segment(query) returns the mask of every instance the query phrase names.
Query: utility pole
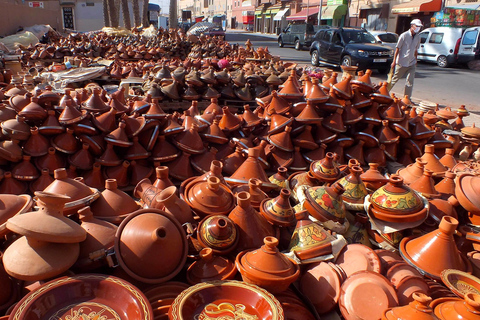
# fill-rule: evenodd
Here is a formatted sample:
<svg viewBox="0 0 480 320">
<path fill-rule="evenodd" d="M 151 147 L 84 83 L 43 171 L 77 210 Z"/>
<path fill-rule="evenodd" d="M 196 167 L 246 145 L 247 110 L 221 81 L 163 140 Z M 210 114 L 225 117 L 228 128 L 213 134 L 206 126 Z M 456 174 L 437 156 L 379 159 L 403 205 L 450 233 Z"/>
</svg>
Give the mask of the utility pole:
<svg viewBox="0 0 480 320">
<path fill-rule="evenodd" d="M 318 15 L 318 26 L 322 25 L 321 24 L 321 20 L 323 7 L 322 4 L 323 0 L 320 0 Z"/>
<path fill-rule="evenodd" d="M 169 28 L 174 28 L 175 30 L 178 26 L 178 21 L 177 4 L 177 0 L 170 0 L 169 23 Z"/>
<path fill-rule="evenodd" d="M 307 3 L 306 19 L 306 23 L 308 23 L 309 11 L 310 4 L 310 0 L 308 0 Z"/>
</svg>

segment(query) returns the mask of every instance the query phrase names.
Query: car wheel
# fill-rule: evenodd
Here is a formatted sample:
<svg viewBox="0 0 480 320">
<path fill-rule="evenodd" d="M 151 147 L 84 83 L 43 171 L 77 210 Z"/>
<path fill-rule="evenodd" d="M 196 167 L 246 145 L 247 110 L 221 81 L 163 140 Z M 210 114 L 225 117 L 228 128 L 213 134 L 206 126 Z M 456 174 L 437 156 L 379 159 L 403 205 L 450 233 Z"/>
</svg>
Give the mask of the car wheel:
<svg viewBox="0 0 480 320">
<path fill-rule="evenodd" d="M 280 37 L 278 40 L 278 46 L 280 47 L 284 47 L 284 43 L 282 39 Z"/>
<path fill-rule="evenodd" d="M 319 64 L 319 57 L 318 50 L 313 50 L 311 53 L 311 62 L 313 66 L 318 66 Z"/>
<path fill-rule="evenodd" d="M 297 40 L 299 39 L 295 40 L 295 48 L 296 50 L 300 50 L 302 49 L 302 45 L 301 45 L 299 40 Z"/>
<path fill-rule="evenodd" d="M 345 55 L 342 60 L 341 65 L 346 66 L 351 66 L 352 63 L 351 58 L 349 55 Z"/>
<path fill-rule="evenodd" d="M 443 55 L 442 55 L 437 58 L 437 65 L 442 68 L 444 68 L 448 67 L 448 64 L 447 57 Z"/>
</svg>

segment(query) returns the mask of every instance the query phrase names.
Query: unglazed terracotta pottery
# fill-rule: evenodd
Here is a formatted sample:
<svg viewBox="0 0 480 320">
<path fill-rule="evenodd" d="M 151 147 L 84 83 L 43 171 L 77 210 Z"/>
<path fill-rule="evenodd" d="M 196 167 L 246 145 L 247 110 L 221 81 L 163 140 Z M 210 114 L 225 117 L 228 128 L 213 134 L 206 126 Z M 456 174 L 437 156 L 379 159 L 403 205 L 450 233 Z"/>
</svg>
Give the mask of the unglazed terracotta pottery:
<svg viewBox="0 0 480 320">
<path fill-rule="evenodd" d="M 115 251 L 119 264 L 131 277 L 145 283 L 161 283 L 167 281 L 180 272 L 184 265 L 187 257 L 188 245 L 184 230 L 181 225 L 172 215 L 157 209 L 141 209 L 132 213 L 125 219 L 121 223 L 117 231 L 115 241 Z"/>
<path fill-rule="evenodd" d="M 422 293 L 414 293 L 413 295 L 414 301 L 409 303 L 408 306 L 398 307 L 386 310 L 382 316 L 382 320 L 405 320 L 409 319 L 428 320 L 437 320 L 437 318 L 434 314 L 433 309 L 428 305 L 433 299 Z"/>
<path fill-rule="evenodd" d="M 466 293 L 464 301 L 460 300 L 453 300 L 453 299 L 442 302 L 440 301 L 434 308 L 434 312 L 437 317 L 441 320 L 454 319 L 470 319 L 474 320 L 479 318 L 480 314 L 480 295 L 473 293 Z"/>
<path fill-rule="evenodd" d="M 369 169 L 360 175 L 360 177 L 364 183 L 366 188 L 371 190 L 374 191 L 386 184 L 389 180 L 383 175 L 381 173 L 378 169 L 378 164 L 376 163 L 369 163 Z"/>
<path fill-rule="evenodd" d="M 275 293 L 281 292 L 287 289 L 289 285 L 297 279 L 300 275 L 300 271 L 299 267 L 296 263 L 279 252 L 278 247 L 278 240 L 274 237 L 265 237 L 263 246 L 259 249 L 248 252 L 244 251 L 238 254 L 236 260 L 236 265 L 242 276 L 243 281 L 248 283 L 255 284 L 266 289 L 270 292 Z"/>
<path fill-rule="evenodd" d="M 252 318 L 278 320 L 285 320 L 284 313 L 280 302 L 269 292 L 255 285 L 238 281 L 209 281 L 211 282 L 200 283 L 185 290 L 178 295 L 172 305 L 168 313 L 168 320 L 188 320 L 196 318 L 212 319 L 218 319 L 220 315 L 231 318 L 240 317 L 245 319 Z M 191 300 L 194 303 L 184 303 Z"/>
<path fill-rule="evenodd" d="M 187 203 L 179 198 L 176 193 L 178 189 L 174 186 L 171 186 L 164 189 L 157 195 L 155 199 L 159 204 L 163 206 L 163 210 L 173 215 L 182 225 L 188 222 L 193 222 L 193 215 L 192 211 Z M 154 207 L 158 207 L 156 204 Z"/>
<path fill-rule="evenodd" d="M 337 257 L 335 261 L 336 264 L 343 269 L 347 276 L 348 277 L 355 273 L 359 271 L 370 271 L 380 273 L 381 269 L 381 262 L 376 253 L 370 248 L 362 244 L 348 244 L 341 252 Z"/>
<path fill-rule="evenodd" d="M 235 249 L 239 239 L 238 227 L 236 225 L 230 218 L 222 215 L 213 215 L 205 218 L 199 223 L 197 233 L 197 239 L 200 245 L 205 248 L 209 248 L 213 250 L 213 253 L 222 255 L 230 252 Z"/>
<path fill-rule="evenodd" d="M 260 154 L 260 150 L 255 148 L 248 148 L 248 158 L 244 162 L 230 177 L 224 179 L 231 185 L 236 185 L 248 183 L 248 179 L 254 178 L 258 179 L 262 182 L 262 186 L 269 188 L 275 188 L 275 185 L 270 182 L 263 168 L 259 159 Z"/>
<path fill-rule="evenodd" d="M 480 208 L 478 199 L 477 194 L 479 178 L 471 173 L 461 173 L 455 180 L 455 194 L 460 204 L 463 208 L 469 212 L 467 217 L 470 222 L 475 225 L 478 225 L 480 222 L 479 216 L 480 212 Z"/>
<path fill-rule="evenodd" d="M 425 152 L 421 159 L 426 162 L 425 168 L 430 170 L 432 171 L 434 176 L 443 176 L 447 168 L 440 162 L 438 158 L 434 153 L 434 146 L 429 144 L 425 145 Z"/>
<path fill-rule="evenodd" d="M 444 284 L 454 293 L 458 296 L 463 299 L 467 293 L 471 293 L 480 294 L 480 279 L 468 273 L 464 272 L 454 269 L 447 269 L 442 271 L 441 278 Z"/>
<path fill-rule="evenodd" d="M 0 236 L 3 236 L 10 231 L 6 228 L 6 224 L 9 219 L 19 214 L 22 214 L 30 210 L 33 204 L 32 198 L 28 195 L 16 195 L 2 194 L 0 197 Z"/>
<path fill-rule="evenodd" d="M 14 320 L 23 319 L 27 320 L 56 318 L 61 319 L 72 317 L 83 317 L 87 316 L 91 319 L 100 319 L 104 317 L 125 320 L 153 320 L 153 311 L 148 301 L 141 291 L 128 282 L 116 277 L 99 274 L 83 274 L 70 277 L 62 277 L 48 282 L 31 292 L 18 302 L 10 315 L 10 319 Z M 39 310 L 35 307 L 38 303 L 46 307 Z M 115 292 L 117 299 L 111 299 L 111 292 Z M 50 299 L 54 299 L 57 303 L 53 304 L 49 303 Z M 87 286 L 91 290 L 84 290 Z"/>
<path fill-rule="evenodd" d="M 184 198 L 188 205 L 199 215 L 203 217 L 212 214 L 227 214 L 234 208 L 234 200 L 233 195 L 230 189 L 220 182 L 220 179 L 214 176 L 210 176 L 206 181 L 196 181 L 194 180 L 188 184 L 185 188 Z"/>
<path fill-rule="evenodd" d="M 401 254 L 405 261 L 417 268 L 421 273 L 433 279 L 440 280 L 442 271 L 446 269 L 456 269 L 462 271 L 471 271 L 472 267 L 468 259 L 462 257 L 458 249 L 454 240 L 453 235 L 458 225 L 458 221 L 452 217 L 444 216 L 441 221 L 438 229 L 415 239 L 407 238 L 402 239 L 399 247 Z"/>
<path fill-rule="evenodd" d="M 268 196 L 265 192 L 261 190 L 261 186 L 262 184 L 260 180 L 252 178 L 251 180 L 250 178 L 248 185 L 241 185 L 236 187 L 232 189 L 232 191 L 235 197 L 239 193 L 243 191 L 245 191 L 249 193 L 252 206 L 258 211 L 260 210 L 260 206 L 263 200 L 264 200 L 268 198 Z"/>
<path fill-rule="evenodd" d="M 268 236 L 274 236 L 275 234 L 274 227 L 257 211 L 251 206 L 250 195 L 248 192 L 241 192 L 237 194 L 237 206 L 232 210 L 228 216 L 235 224 L 238 228 L 239 236 L 239 242 L 235 251 L 238 252 L 249 249 L 259 248 L 263 243 L 263 239 Z"/>
<path fill-rule="evenodd" d="M 210 248 L 205 248 L 200 251 L 200 260 L 197 261 L 191 264 L 187 271 L 187 281 L 192 285 L 209 281 L 220 280 L 233 280 L 237 272 L 235 264 L 227 259 L 213 254 L 213 250 Z"/>
</svg>

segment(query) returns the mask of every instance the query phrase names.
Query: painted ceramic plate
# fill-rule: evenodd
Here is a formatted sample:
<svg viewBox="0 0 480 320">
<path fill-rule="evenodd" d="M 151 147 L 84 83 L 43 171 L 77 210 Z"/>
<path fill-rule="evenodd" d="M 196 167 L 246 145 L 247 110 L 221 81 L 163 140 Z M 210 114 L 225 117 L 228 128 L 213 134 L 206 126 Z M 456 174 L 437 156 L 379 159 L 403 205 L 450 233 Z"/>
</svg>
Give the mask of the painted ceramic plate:
<svg viewBox="0 0 480 320">
<path fill-rule="evenodd" d="M 441 277 L 444 284 L 455 294 L 463 299 L 465 294 L 470 292 L 475 294 L 480 295 L 480 279 L 470 274 L 454 269 L 446 269 L 441 273 Z"/>
<path fill-rule="evenodd" d="M 96 274 L 83 274 L 70 277 L 64 277 L 48 282 L 28 294 L 16 305 L 11 314 L 9 320 L 62 320 L 73 319 L 92 320 L 97 319 L 120 320 L 153 320 L 153 311 L 145 296 L 133 285 L 121 279 L 111 276 Z"/>
<path fill-rule="evenodd" d="M 214 320 L 229 319 L 251 319 L 274 320 L 284 320 L 284 313 L 281 304 L 274 296 L 267 291 L 254 285 L 238 281 L 214 281 L 197 284 L 185 290 L 176 298 L 169 311 L 169 320 L 181 320 L 204 319 Z"/>
</svg>

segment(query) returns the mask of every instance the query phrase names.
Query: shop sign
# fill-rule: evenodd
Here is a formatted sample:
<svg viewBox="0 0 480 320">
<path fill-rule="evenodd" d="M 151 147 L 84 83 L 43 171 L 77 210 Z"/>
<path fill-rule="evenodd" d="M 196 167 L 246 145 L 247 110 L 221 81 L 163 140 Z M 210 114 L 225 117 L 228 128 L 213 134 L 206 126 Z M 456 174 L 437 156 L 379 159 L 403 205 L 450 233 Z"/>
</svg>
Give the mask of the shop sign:
<svg viewBox="0 0 480 320">
<path fill-rule="evenodd" d="M 29 1 L 29 7 L 34 8 L 44 8 L 44 2 L 40 1 Z"/>
</svg>

